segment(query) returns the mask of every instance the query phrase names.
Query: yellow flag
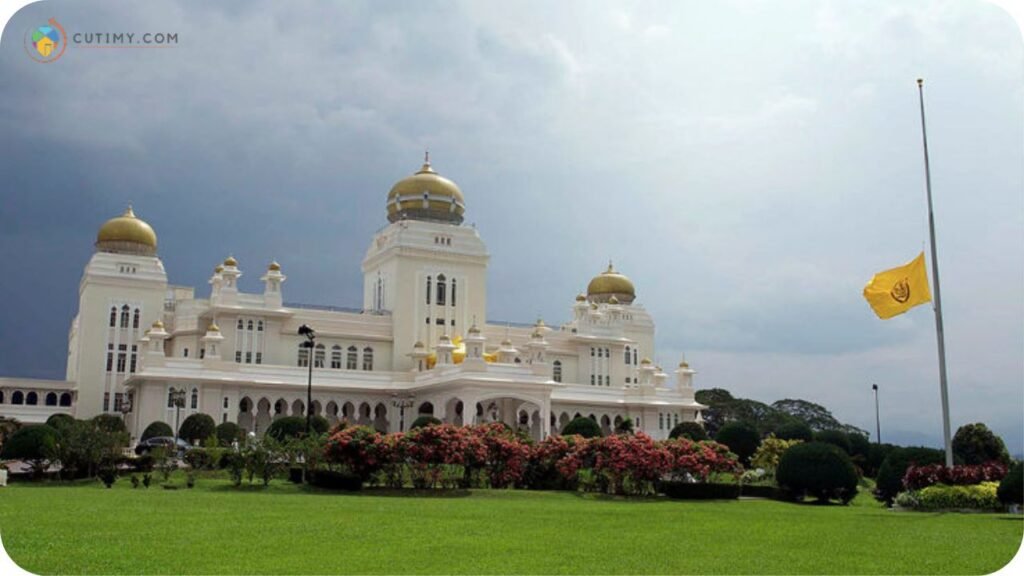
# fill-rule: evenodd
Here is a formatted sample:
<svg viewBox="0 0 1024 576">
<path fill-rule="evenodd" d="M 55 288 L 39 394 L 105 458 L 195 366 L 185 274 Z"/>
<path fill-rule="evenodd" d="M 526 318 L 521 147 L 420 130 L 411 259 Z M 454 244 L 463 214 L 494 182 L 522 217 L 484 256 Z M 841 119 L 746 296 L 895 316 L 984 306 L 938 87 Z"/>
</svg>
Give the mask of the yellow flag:
<svg viewBox="0 0 1024 576">
<path fill-rule="evenodd" d="M 901 314 L 918 305 L 931 301 L 931 297 L 923 251 L 915 259 L 904 265 L 878 273 L 868 282 L 863 291 L 863 295 L 879 318 L 886 319 Z"/>
</svg>

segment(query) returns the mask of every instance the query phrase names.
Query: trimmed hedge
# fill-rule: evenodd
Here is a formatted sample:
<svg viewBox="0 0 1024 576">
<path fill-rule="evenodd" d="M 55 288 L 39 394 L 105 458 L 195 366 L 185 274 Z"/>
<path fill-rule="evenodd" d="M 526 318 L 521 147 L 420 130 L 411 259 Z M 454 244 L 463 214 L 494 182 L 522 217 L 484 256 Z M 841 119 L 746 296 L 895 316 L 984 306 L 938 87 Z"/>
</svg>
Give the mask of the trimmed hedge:
<svg viewBox="0 0 1024 576">
<path fill-rule="evenodd" d="M 694 441 L 701 441 L 708 440 L 709 436 L 703 426 L 696 422 L 681 422 L 670 430 L 669 438 L 674 439 L 684 437 Z"/>
<path fill-rule="evenodd" d="M 695 500 L 714 499 L 737 499 L 740 495 L 740 484 L 704 483 L 694 483 L 682 481 L 660 481 L 657 486 L 657 490 L 674 499 L 691 499 Z"/>
<path fill-rule="evenodd" d="M 16 431 L 4 442 L 0 458 L 5 459 L 30 460 L 46 460 L 50 458 L 59 437 L 59 432 L 51 426 L 44 424 L 25 425 Z"/>
<path fill-rule="evenodd" d="M 801 421 L 796 421 L 784 424 L 778 427 L 775 432 L 775 436 L 780 439 L 787 440 L 801 440 L 805 442 L 809 442 L 813 440 L 813 431 L 807 424 Z"/>
<path fill-rule="evenodd" d="M 753 425 L 743 422 L 732 422 L 723 426 L 716 435 L 715 439 L 718 443 L 726 445 L 731 451 L 737 455 L 744 466 L 748 465 L 751 456 L 755 453 L 761 442 L 760 435 Z"/>
<path fill-rule="evenodd" d="M 907 507 L 922 511 L 959 510 L 974 510 L 997 511 L 1004 507 L 997 497 L 998 483 L 994 482 L 984 482 L 980 484 L 951 486 L 940 484 L 930 486 L 919 491 L 903 492 L 896 499 L 900 506 Z"/>
<path fill-rule="evenodd" d="M 331 490 L 358 491 L 362 489 L 362 481 L 360 477 L 350 473 L 325 470 L 317 470 L 312 472 L 310 480 L 310 484 L 317 487 Z"/>
<path fill-rule="evenodd" d="M 223 446 L 231 446 L 234 441 L 244 441 L 245 431 L 234 422 L 224 422 L 216 426 L 215 432 L 219 443 Z"/>
<path fill-rule="evenodd" d="M 97 428 L 102 431 L 114 433 L 125 432 L 127 431 L 124 421 L 122 417 L 109 414 L 100 414 L 92 418 L 92 421 Z"/>
<path fill-rule="evenodd" d="M 58 431 L 62 431 L 68 428 L 74 424 L 75 420 L 72 416 L 62 413 L 58 413 L 50 416 L 45 423 Z"/>
<path fill-rule="evenodd" d="M 852 455 L 852 446 L 848 434 L 838 430 L 824 430 L 815 434 L 814 441 L 821 442 L 833 445 L 841 449 L 848 455 Z"/>
<path fill-rule="evenodd" d="M 171 426 L 162 421 L 154 421 L 146 427 L 141 436 L 140 441 L 144 441 L 150 438 L 159 437 L 173 437 L 173 430 Z"/>
<path fill-rule="evenodd" d="M 428 415 L 424 415 L 416 418 L 412 423 L 409 430 L 415 429 L 438 425 L 442 424 L 442 421 L 435 417 Z"/>
<path fill-rule="evenodd" d="M 1010 470 L 1000 483 L 997 491 L 997 495 L 1000 501 L 1006 504 L 1024 504 L 1024 464 L 1017 462 Z"/>
<path fill-rule="evenodd" d="M 920 466 L 945 462 L 945 456 L 943 451 L 937 449 L 922 447 L 902 447 L 893 449 L 881 464 L 876 480 L 876 497 L 880 500 L 891 503 L 898 493 L 904 490 L 902 480 L 909 466 L 914 465 Z"/>
<path fill-rule="evenodd" d="M 202 413 L 195 413 L 187 417 L 180 425 L 178 436 L 190 444 L 195 444 L 197 441 L 201 443 L 211 436 L 214 436 L 216 432 L 216 425 L 213 419 L 209 415 Z"/>
<path fill-rule="evenodd" d="M 1011 461 L 1008 452 L 1002 439 L 991 431 L 982 423 L 962 425 L 956 432 L 952 440 L 952 448 L 954 456 L 958 463 L 970 465 L 982 464 L 994 460 L 1009 465 Z"/>
<path fill-rule="evenodd" d="M 306 418 L 303 416 L 286 416 L 273 421 L 267 429 L 265 435 L 282 442 L 288 439 L 305 436 L 306 430 Z M 323 416 L 313 415 L 310 423 L 314 434 L 319 435 L 327 432 L 329 427 L 328 421 Z"/>
<path fill-rule="evenodd" d="M 595 438 L 603 436 L 600 426 L 593 420 L 588 417 L 581 416 L 570 421 L 562 430 L 562 436 L 579 435 L 585 438 Z"/>
<path fill-rule="evenodd" d="M 800 443 L 792 447 L 783 454 L 776 473 L 776 479 L 780 487 L 799 501 L 806 495 L 817 498 L 820 502 L 837 499 L 846 504 L 856 496 L 858 479 L 856 471 L 848 455 L 836 446 L 821 442 Z"/>
<path fill-rule="evenodd" d="M 775 486 L 763 485 L 742 485 L 740 491 L 740 496 L 757 497 L 779 500 L 787 500 L 787 496 L 785 492 Z"/>
</svg>

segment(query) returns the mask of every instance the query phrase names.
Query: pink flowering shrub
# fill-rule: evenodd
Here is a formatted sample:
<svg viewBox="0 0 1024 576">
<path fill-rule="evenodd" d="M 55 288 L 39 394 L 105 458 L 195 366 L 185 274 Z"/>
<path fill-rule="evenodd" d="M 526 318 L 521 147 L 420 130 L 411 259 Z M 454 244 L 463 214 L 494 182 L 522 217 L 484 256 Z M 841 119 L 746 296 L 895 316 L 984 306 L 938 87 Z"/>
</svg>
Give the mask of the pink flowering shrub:
<svg viewBox="0 0 1024 576">
<path fill-rule="evenodd" d="M 362 426 L 344 428 L 335 432 L 328 438 L 324 451 L 324 460 L 330 464 L 341 466 L 365 481 L 391 461 L 392 453 L 390 446 L 385 442 L 383 436 L 371 428 Z"/>
<path fill-rule="evenodd" d="M 670 458 L 668 452 L 649 436 L 642 432 L 637 432 L 633 435 L 615 435 L 591 440 L 595 454 L 594 465 L 594 473 L 598 475 L 607 491 L 614 494 L 646 495 L 654 493 L 654 482 L 660 479 L 670 468 Z"/>
<path fill-rule="evenodd" d="M 454 487 L 463 476 L 463 471 L 467 465 L 486 461 L 487 449 L 483 441 L 469 429 L 449 424 L 441 424 L 411 430 L 398 439 L 397 446 L 399 457 L 408 465 L 413 485 L 417 488 L 436 488 L 439 484 L 445 487 Z"/>
<path fill-rule="evenodd" d="M 941 464 L 935 464 L 923 466 L 909 466 L 903 478 L 903 487 L 908 490 L 919 490 L 936 484 L 955 485 L 971 485 L 989 482 L 998 481 L 1005 477 L 1008 471 L 1007 466 L 995 460 L 978 465 L 964 465 L 948 468 Z"/>
<path fill-rule="evenodd" d="M 485 445 L 485 456 L 484 465 L 491 488 L 507 488 L 519 483 L 525 472 L 530 452 L 529 444 L 525 443 L 503 424 L 499 423 L 492 423 L 471 427 L 471 432 Z"/>
<path fill-rule="evenodd" d="M 574 446 L 576 440 L 582 440 L 580 436 L 557 436 L 550 436 L 542 441 L 528 446 L 529 452 L 525 471 L 519 486 L 530 489 L 575 489 L 575 482 L 567 482 L 557 467 L 557 463 L 567 456 Z M 575 472 L 571 475 L 575 477 Z"/>
<path fill-rule="evenodd" d="M 687 438 L 681 437 L 676 439 L 664 441 L 661 445 L 667 453 L 669 462 L 667 472 L 675 481 L 695 480 L 702 482 L 707 482 L 712 473 L 740 474 L 742 470 L 736 455 L 730 452 L 726 446 L 713 441 L 705 441 L 695 442 Z"/>
</svg>

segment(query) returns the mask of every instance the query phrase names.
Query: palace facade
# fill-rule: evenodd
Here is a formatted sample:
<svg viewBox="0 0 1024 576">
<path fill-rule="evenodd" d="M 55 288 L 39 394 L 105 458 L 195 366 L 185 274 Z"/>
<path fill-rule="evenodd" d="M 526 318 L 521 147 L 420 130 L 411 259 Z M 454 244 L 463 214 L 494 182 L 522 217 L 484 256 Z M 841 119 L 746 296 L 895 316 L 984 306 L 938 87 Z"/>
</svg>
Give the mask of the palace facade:
<svg viewBox="0 0 1024 576">
<path fill-rule="evenodd" d="M 587 292 L 568 299 L 568 320 L 554 325 L 489 323 L 486 314 L 488 252 L 476 228 L 462 225 L 466 203 L 461 189 L 425 162 L 418 172 L 395 183 L 387 197 L 388 224 L 372 237 L 362 263 L 363 304 L 352 309 L 290 303 L 284 301 L 285 270 L 275 261 L 260 269 L 263 293 L 242 293 L 237 285 L 245 267 L 230 255 L 214 268 L 203 298 L 191 287 L 172 286 L 157 252 L 157 237 L 152 227 L 129 210 L 103 224 L 80 283 L 78 313 L 70 325 L 66 381 L 0 378 L 0 415 L 38 422 L 59 411 L 85 418 L 102 413 L 123 414 L 135 439 L 151 421 L 174 422 L 198 411 L 211 415 L 216 422 L 233 422 L 258 435 L 277 417 L 306 414 L 307 380 L 312 367 L 312 411 L 334 422 L 344 419 L 386 432 L 403 430 L 420 414 L 457 424 L 502 421 L 541 439 L 579 415 L 593 418 L 608 432 L 626 417 L 654 438 L 665 438 L 676 423 L 701 420 L 702 406 L 694 401 L 693 370 L 683 361 L 669 374 L 651 362 L 655 349 L 653 318 L 637 303 L 634 283 L 610 266 L 589 281 Z M 316 332 L 312 348 L 298 331 L 304 324 Z M 184 408 L 172 400 L 184 392 Z"/>
</svg>

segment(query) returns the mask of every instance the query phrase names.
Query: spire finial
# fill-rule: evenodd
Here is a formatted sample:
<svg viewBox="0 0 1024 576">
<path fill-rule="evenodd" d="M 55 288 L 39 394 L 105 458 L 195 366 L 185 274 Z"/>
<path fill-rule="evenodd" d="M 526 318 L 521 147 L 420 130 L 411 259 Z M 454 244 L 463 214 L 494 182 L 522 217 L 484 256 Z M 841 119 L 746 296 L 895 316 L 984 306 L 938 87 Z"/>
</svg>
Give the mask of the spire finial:
<svg viewBox="0 0 1024 576">
<path fill-rule="evenodd" d="M 429 155 L 429 149 L 425 149 L 424 159 L 424 163 L 429 165 L 430 164 Z"/>
<path fill-rule="evenodd" d="M 609 259 L 608 269 L 607 272 L 614 272 L 613 262 L 612 259 Z"/>
</svg>

